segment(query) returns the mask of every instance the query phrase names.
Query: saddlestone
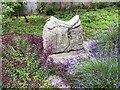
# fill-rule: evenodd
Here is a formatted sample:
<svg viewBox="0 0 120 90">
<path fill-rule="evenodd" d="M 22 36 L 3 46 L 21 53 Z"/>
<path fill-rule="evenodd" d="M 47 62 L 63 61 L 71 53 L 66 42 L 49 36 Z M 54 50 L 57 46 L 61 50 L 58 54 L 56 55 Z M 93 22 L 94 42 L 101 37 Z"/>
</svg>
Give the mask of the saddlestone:
<svg viewBox="0 0 120 90">
<path fill-rule="evenodd" d="M 43 36 L 43 45 L 44 49 L 47 49 L 50 45 L 53 49 L 53 53 L 58 53 L 71 51 L 80 50 L 83 48 L 83 42 L 82 27 L 79 19 L 79 15 L 74 16 L 71 20 L 67 21 L 63 21 L 56 18 L 52 16 L 48 19 L 44 27 L 43 33 L 42 38 Z"/>
</svg>

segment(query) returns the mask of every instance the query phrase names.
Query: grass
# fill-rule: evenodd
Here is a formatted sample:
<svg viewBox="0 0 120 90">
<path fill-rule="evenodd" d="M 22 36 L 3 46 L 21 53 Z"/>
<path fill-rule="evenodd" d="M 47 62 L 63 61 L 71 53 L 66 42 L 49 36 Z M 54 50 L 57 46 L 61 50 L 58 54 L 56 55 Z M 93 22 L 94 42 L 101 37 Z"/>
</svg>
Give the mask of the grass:
<svg viewBox="0 0 120 90">
<path fill-rule="evenodd" d="M 38 16 L 32 15 L 34 16 L 27 16 L 27 17 L 29 21 L 29 23 L 26 23 L 24 17 L 23 16 L 19 17 L 15 18 L 17 17 L 13 17 L 11 23 L 9 23 L 9 24 L 5 30 L 7 30 L 4 32 L 13 32 L 22 33 L 23 32 L 32 33 L 36 35 L 36 34 L 41 35 L 42 35 L 43 28 L 45 24 L 48 17 L 49 16 Z"/>
<path fill-rule="evenodd" d="M 74 14 L 72 15 L 68 13 L 68 11 L 63 12 L 63 10 L 59 11 L 57 11 L 55 17 L 59 18 L 57 19 L 66 20 L 64 21 L 71 19 L 74 15 L 78 14 L 80 16 L 80 20 L 82 24 L 84 33 L 84 38 L 86 39 L 95 37 L 98 32 L 98 31 L 102 31 L 103 32 L 109 30 L 107 29 L 111 29 L 114 30 L 118 23 L 118 7 L 114 6 L 110 7 L 109 7 L 102 9 L 97 9 L 96 11 L 90 10 L 92 11 L 88 11 L 85 9 L 78 9 L 80 8 L 74 9 Z M 41 15 L 37 15 L 39 16 L 33 15 L 31 16 L 27 16 L 27 17 L 29 21 L 29 23 L 25 23 L 25 21 L 24 17 L 20 16 L 22 17 L 16 17 L 18 18 L 13 17 L 11 22 L 8 25 L 5 32 L 10 32 L 12 31 L 20 33 L 23 32 L 31 33 L 36 34 L 42 35 L 42 32 L 47 19 L 51 16 Z"/>
</svg>

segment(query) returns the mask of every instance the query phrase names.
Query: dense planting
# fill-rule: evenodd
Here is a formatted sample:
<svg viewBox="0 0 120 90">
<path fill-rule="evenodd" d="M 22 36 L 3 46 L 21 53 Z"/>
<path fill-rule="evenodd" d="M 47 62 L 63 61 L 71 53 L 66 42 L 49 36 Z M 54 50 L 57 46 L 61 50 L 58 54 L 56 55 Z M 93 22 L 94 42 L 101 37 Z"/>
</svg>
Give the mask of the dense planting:
<svg viewBox="0 0 120 90">
<path fill-rule="evenodd" d="M 100 88 L 100 87 L 107 88 L 114 88 L 118 87 L 118 63 L 117 59 L 118 53 L 116 43 L 115 43 L 113 48 L 109 49 L 106 45 L 106 48 L 103 48 L 104 46 L 99 47 L 100 43 L 94 42 L 93 41 L 92 46 L 90 49 L 91 55 L 87 58 L 90 60 L 82 60 L 83 62 L 78 63 L 78 65 L 73 69 L 77 71 L 78 71 L 75 76 L 73 75 L 68 75 L 67 71 L 70 64 L 69 62 L 65 65 L 61 64 L 63 63 L 55 64 L 53 61 L 53 59 L 48 57 L 52 52 L 52 48 L 51 46 L 46 50 L 43 49 L 42 37 L 37 35 L 29 34 L 25 33 L 21 34 L 13 33 L 14 32 L 10 33 L 4 34 L 1 36 L 2 40 L 2 67 L 2 83 L 3 81 L 2 88 L 6 88 L 13 87 L 11 88 L 18 87 L 28 88 L 26 87 L 33 88 L 37 88 L 44 84 L 45 83 L 47 83 L 46 80 L 49 76 L 50 75 L 57 75 L 67 80 L 68 81 L 64 83 L 70 83 L 70 84 L 73 88 L 76 87 L 91 87 L 91 88 L 95 87 Z M 48 86 L 44 86 L 45 88 L 49 88 L 53 86 L 46 85 Z M 77 79 L 79 82 L 75 83 Z M 110 41 L 113 43 L 115 42 Z"/>
<path fill-rule="evenodd" d="M 112 57 L 102 59 L 102 60 L 98 58 L 93 58 L 89 60 L 91 61 L 87 61 L 83 63 L 78 65 L 76 68 L 77 69 L 80 71 L 76 74 L 78 81 L 79 81 L 83 84 L 82 85 L 81 87 L 88 88 L 117 88 L 119 87 L 118 78 L 118 72 L 119 74 L 118 65 L 118 61 L 116 57 L 110 56 Z M 79 85 L 78 83 L 78 87 L 80 87 Z"/>
<path fill-rule="evenodd" d="M 99 34 L 99 36 L 92 42 L 91 47 L 89 47 L 90 54 L 87 59 L 83 60 L 85 61 L 80 63 L 75 67 L 75 70 L 79 71 L 74 75 L 78 77 L 74 77 L 75 81 L 77 80 L 77 84 L 76 85 L 74 84 L 75 87 L 93 88 L 118 88 L 119 86 L 119 82 L 118 78 L 119 72 L 119 67 L 118 63 L 119 63 L 118 57 L 119 59 L 118 44 L 118 30 L 113 30 L 108 32 Z"/>
<path fill-rule="evenodd" d="M 33 88 L 37 88 L 41 86 L 45 81 L 48 77 L 49 75 L 56 74 L 61 76 L 65 76 L 63 75 L 67 67 L 66 65 L 59 64 L 55 64 L 53 63 L 53 59 L 48 57 L 52 52 L 52 48 L 50 47 L 46 50 L 43 49 L 42 37 L 37 35 L 23 33 L 22 35 L 16 34 L 18 33 L 10 33 L 4 34 L 1 36 L 2 40 L 2 61 L 2 79 L 3 83 L 2 86 L 3 88 L 16 87 L 20 88 L 18 87 L 28 88 L 26 87 Z"/>
<path fill-rule="evenodd" d="M 119 86 L 119 82 L 120 84 L 118 77 L 119 79 L 119 59 L 118 59 L 119 57 L 118 46 L 117 42 L 115 43 L 111 41 L 112 42 L 108 41 L 110 42 L 108 43 L 113 43 L 112 47 L 107 43 L 94 41 L 93 40 L 92 45 L 89 50 L 90 50 L 91 53 L 90 54 L 87 59 L 81 60 L 84 61 L 77 64 L 79 65 L 75 65 L 74 70 L 78 72 L 73 76 L 72 82 L 73 86 L 73 87 L 80 88 L 118 88 Z"/>
<path fill-rule="evenodd" d="M 39 68 L 39 63 L 41 62 L 46 61 L 43 61 L 45 60 L 40 58 L 43 58 L 42 57 L 38 57 L 41 55 L 37 53 L 43 52 L 42 43 L 42 38 L 38 36 L 34 36 L 31 34 L 29 35 L 24 33 L 22 36 L 17 35 L 19 34 L 13 33 L 8 33 L 10 34 L 6 34 L 2 35 L 2 39 L 3 47 L 2 45 L 3 50 L 2 55 L 3 56 L 2 59 L 3 67 L 2 65 L 3 74 L 2 78 L 3 82 L 3 87 L 24 87 L 31 86 L 30 84 L 34 84 L 36 85 L 44 80 L 49 72 L 45 70 L 44 69 L 43 67 Z M 34 78 L 38 78 L 35 80 L 37 80 L 36 83 L 32 83 L 34 82 Z M 45 74 L 44 77 L 41 78 L 41 75 L 44 74 Z M 39 61 L 38 59 L 41 59 L 42 60 L 39 62 Z M 40 78 L 42 79 L 37 79 L 39 78 Z M 44 56 L 43 57 L 44 58 L 45 58 Z M 39 71 L 36 71 L 37 70 Z M 34 71 L 36 72 L 33 72 Z M 29 82 L 29 85 L 28 83 Z"/>
</svg>

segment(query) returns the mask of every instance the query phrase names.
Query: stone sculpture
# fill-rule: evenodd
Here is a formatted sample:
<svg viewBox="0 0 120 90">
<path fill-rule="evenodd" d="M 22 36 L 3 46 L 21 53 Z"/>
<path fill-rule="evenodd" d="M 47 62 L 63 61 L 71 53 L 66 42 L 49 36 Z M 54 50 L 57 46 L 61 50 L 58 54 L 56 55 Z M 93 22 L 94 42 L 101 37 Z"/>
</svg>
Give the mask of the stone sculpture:
<svg viewBox="0 0 120 90">
<path fill-rule="evenodd" d="M 63 21 L 56 18 L 52 16 L 48 19 L 44 27 L 43 33 L 42 38 L 43 36 L 43 45 L 44 49 L 47 49 L 47 47 L 52 46 L 53 48 L 53 53 L 58 53 L 72 51 L 79 50 L 83 48 L 82 43 L 83 45 L 83 42 L 82 27 L 79 19 L 79 15 L 74 16 L 71 20 L 67 21 Z"/>
</svg>

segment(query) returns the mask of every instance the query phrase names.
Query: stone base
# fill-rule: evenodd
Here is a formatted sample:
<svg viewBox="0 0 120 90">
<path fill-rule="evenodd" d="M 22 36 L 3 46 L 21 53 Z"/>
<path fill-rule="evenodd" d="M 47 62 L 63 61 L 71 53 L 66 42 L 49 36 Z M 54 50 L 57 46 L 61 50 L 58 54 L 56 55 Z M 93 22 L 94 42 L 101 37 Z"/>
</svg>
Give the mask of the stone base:
<svg viewBox="0 0 120 90">
<path fill-rule="evenodd" d="M 70 62 L 70 64 L 72 60 L 72 62 L 81 60 L 81 58 L 87 58 L 88 55 L 89 54 L 84 51 L 71 51 L 66 53 L 53 54 L 48 57 L 54 58 L 53 59 L 55 63 L 62 63 L 63 63 L 63 64 L 67 62 Z"/>
</svg>

